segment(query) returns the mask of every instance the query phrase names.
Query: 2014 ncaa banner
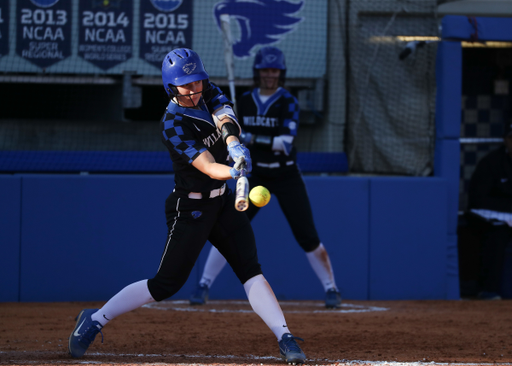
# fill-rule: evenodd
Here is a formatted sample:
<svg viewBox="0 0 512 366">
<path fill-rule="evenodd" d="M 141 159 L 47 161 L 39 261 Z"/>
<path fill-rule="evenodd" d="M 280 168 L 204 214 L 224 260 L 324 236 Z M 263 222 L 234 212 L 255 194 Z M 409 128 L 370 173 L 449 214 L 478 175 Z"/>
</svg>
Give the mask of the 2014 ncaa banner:
<svg viewBox="0 0 512 366">
<path fill-rule="evenodd" d="M 90 1 L 79 1 L 79 36 L 78 55 L 87 61 L 95 65 L 104 70 L 111 68 L 130 59 L 133 53 L 132 42 L 133 2 L 128 0 L 88 0 Z"/>
</svg>

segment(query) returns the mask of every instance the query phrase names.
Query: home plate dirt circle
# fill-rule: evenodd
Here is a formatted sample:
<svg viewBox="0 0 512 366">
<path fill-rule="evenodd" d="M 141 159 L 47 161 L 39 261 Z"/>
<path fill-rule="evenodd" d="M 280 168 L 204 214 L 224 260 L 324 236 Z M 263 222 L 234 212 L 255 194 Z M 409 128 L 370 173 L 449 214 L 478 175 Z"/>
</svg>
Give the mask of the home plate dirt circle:
<svg viewBox="0 0 512 366">
<path fill-rule="evenodd" d="M 151 303 L 143 306 L 146 308 L 161 310 L 165 310 L 191 312 L 233 313 L 252 313 L 253 311 L 248 301 L 240 300 L 210 300 L 204 305 L 196 306 L 198 305 L 191 306 L 188 300 L 170 300 Z M 279 303 L 284 313 L 325 313 L 329 314 L 342 313 L 354 313 L 377 312 L 386 311 L 390 309 L 382 307 L 344 303 L 337 309 L 326 309 L 323 302 L 315 301 L 280 301 Z"/>
</svg>

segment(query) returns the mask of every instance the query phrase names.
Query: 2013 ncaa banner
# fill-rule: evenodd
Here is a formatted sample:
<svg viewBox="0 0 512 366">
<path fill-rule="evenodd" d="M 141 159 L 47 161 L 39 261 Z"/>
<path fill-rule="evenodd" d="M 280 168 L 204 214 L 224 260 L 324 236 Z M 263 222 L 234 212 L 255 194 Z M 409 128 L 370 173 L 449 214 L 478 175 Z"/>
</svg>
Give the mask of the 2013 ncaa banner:
<svg viewBox="0 0 512 366">
<path fill-rule="evenodd" d="M 132 57 L 132 42 L 133 2 L 129 0 L 90 0 L 88 1 L 79 1 L 79 36 L 78 55 L 87 61 L 95 65 L 104 70 L 106 70 L 126 61 Z"/>
<path fill-rule="evenodd" d="M 71 2 L 66 0 L 18 0 L 18 6 L 16 11 L 17 23 L 17 34 L 16 53 L 20 56 L 29 61 L 42 68 L 50 66 L 66 58 L 71 55 Z"/>
<path fill-rule="evenodd" d="M 188 48 L 192 48 L 193 9 L 193 0 L 141 0 L 140 9 L 140 36 L 139 57 L 149 63 L 160 69 L 162 61 L 167 53 L 176 48 L 184 47 Z"/>
</svg>

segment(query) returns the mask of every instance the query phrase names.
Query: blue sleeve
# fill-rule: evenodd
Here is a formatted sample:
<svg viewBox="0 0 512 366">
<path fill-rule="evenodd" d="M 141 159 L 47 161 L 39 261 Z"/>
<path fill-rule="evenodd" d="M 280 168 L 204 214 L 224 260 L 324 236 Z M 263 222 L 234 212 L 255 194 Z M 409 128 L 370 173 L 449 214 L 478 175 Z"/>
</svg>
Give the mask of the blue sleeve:
<svg viewBox="0 0 512 366">
<path fill-rule="evenodd" d="M 294 96 L 290 94 L 286 94 L 285 97 L 288 106 L 286 111 L 284 113 L 283 118 L 283 122 L 281 134 L 284 135 L 289 135 L 296 136 L 299 123 L 299 112 L 300 114 L 299 104 L 297 100 Z"/>
<path fill-rule="evenodd" d="M 213 112 L 214 111 L 223 105 L 227 104 L 233 107 L 233 103 L 223 94 L 222 90 L 213 83 L 209 83 L 212 89 L 208 92 L 208 95 L 206 99 L 206 103 L 209 110 Z"/>
<path fill-rule="evenodd" d="M 184 116 L 179 113 L 175 114 L 167 112 L 163 120 L 163 133 L 162 137 L 164 143 L 170 152 L 174 162 L 174 157 L 178 156 L 186 162 L 190 164 L 202 153 L 207 150 L 204 144 L 200 141 L 196 140 L 191 132 L 184 123 L 181 123 Z"/>
</svg>

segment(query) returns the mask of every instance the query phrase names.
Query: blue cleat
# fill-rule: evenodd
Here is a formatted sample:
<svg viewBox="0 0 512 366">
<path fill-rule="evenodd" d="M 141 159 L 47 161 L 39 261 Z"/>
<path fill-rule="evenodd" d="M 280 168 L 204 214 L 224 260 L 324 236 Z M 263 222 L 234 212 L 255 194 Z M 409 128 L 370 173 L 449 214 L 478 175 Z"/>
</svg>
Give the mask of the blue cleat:
<svg viewBox="0 0 512 366">
<path fill-rule="evenodd" d="M 95 313 L 98 309 L 83 309 L 75 320 L 77 320 L 75 327 L 69 338 L 68 349 L 72 357 L 77 358 L 82 357 L 99 332 L 102 334 L 102 343 L 103 341 L 103 335 L 101 332 L 102 326 L 99 322 L 91 320 L 91 315 Z"/>
<path fill-rule="evenodd" d="M 303 339 L 296 337 L 289 333 L 285 333 L 282 337 L 282 339 L 279 343 L 280 353 L 283 360 L 289 364 L 303 364 L 307 358 L 295 340 L 297 339 L 303 341 Z"/>
<path fill-rule="evenodd" d="M 208 300 L 209 293 L 209 289 L 208 286 L 203 284 L 204 285 L 198 285 L 194 293 L 191 295 L 190 300 L 190 305 L 204 305 Z"/>
<path fill-rule="evenodd" d="M 340 292 L 335 288 L 332 288 L 326 292 L 325 303 L 326 308 L 330 308 L 333 309 L 340 307 L 341 305 L 342 300 Z"/>
</svg>

